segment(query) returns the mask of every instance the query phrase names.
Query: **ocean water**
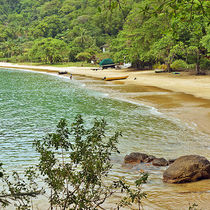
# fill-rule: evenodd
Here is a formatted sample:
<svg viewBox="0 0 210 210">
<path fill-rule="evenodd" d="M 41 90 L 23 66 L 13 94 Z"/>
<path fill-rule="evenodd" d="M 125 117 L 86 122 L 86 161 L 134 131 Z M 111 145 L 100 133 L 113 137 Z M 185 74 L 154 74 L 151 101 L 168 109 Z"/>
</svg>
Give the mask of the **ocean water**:
<svg viewBox="0 0 210 210">
<path fill-rule="evenodd" d="M 103 81 L 93 81 L 95 80 L 79 77 L 74 77 L 74 80 L 61 76 L 27 71 L 0 69 L 0 162 L 4 163 L 4 168 L 9 172 L 13 170 L 21 171 L 28 167 L 37 163 L 38 155 L 32 146 L 33 140 L 43 138 L 46 134 L 53 131 L 61 118 L 66 118 L 70 125 L 77 114 L 82 114 L 87 126 L 91 126 L 94 118 L 103 118 L 107 121 L 109 130 L 108 135 L 113 134 L 113 131 L 122 131 L 123 135 L 119 140 L 119 149 L 121 153 L 118 155 L 113 155 L 113 168 L 111 172 L 111 179 L 121 176 L 125 176 L 130 180 L 139 173 L 139 168 L 129 169 L 122 167 L 123 157 L 131 152 L 142 152 L 160 157 L 164 157 L 168 159 L 176 158 L 182 155 L 191 154 L 196 154 L 204 156 L 210 159 L 210 140 L 208 135 L 202 133 L 178 120 L 161 113 L 151 107 L 145 106 L 139 103 L 135 103 L 120 97 L 120 93 L 114 94 L 112 88 L 100 91 L 101 88 L 107 84 Z M 150 209 L 173 209 L 174 203 L 187 206 L 192 199 L 197 200 L 200 205 L 205 206 L 210 198 L 208 188 L 210 191 L 210 182 L 205 180 L 193 185 L 192 184 L 175 186 L 162 183 L 162 173 L 165 168 L 147 167 L 143 169 L 151 174 L 149 181 L 145 189 L 149 195 L 145 205 Z M 191 194 L 196 191 L 200 193 Z"/>
</svg>

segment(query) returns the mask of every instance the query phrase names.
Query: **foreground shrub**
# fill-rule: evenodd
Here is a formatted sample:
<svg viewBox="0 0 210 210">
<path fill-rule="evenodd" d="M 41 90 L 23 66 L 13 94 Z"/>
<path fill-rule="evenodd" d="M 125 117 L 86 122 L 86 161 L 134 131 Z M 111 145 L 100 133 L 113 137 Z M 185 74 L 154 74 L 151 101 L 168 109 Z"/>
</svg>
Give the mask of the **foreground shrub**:
<svg viewBox="0 0 210 210">
<path fill-rule="evenodd" d="M 103 120 L 95 120 L 92 128 L 85 128 L 82 117 L 78 114 L 70 130 L 67 126 L 67 122 L 63 119 L 58 123 L 56 131 L 47 135 L 43 140 L 37 140 L 34 144 L 36 150 L 40 155 L 38 166 L 27 172 L 31 185 L 27 186 L 24 181 L 18 181 L 19 184 L 13 185 L 12 182 L 6 182 L 7 186 L 15 193 L 4 194 L 4 205 L 9 205 L 8 199 L 13 199 L 16 203 L 15 196 L 18 195 L 22 199 L 21 195 L 24 195 L 23 203 L 19 203 L 18 209 L 29 209 L 30 205 L 30 196 L 36 196 L 38 191 L 36 181 L 41 179 L 46 189 L 44 195 L 48 198 L 51 210 L 56 209 L 89 209 L 93 210 L 100 209 L 104 209 L 103 205 L 105 201 L 116 193 L 122 197 L 119 202 L 112 205 L 119 209 L 120 207 L 131 206 L 135 203 L 138 209 L 141 209 L 141 200 L 147 196 L 141 190 L 141 185 L 146 182 L 148 175 L 144 174 L 140 175 L 138 179 L 134 181 L 134 185 L 129 186 L 123 178 L 115 181 L 107 181 L 107 177 L 112 167 L 111 160 L 111 156 L 115 152 L 119 153 L 117 148 L 118 138 L 122 135 L 118 131 L 112 135 L 106 136 L 106 122 Z M 36 186 L 34 188 L 35 193 L 33 193 L 32 186 Z M 1 202 L 1 192 L 0 194 L 0 204 Z"/>
</svg>

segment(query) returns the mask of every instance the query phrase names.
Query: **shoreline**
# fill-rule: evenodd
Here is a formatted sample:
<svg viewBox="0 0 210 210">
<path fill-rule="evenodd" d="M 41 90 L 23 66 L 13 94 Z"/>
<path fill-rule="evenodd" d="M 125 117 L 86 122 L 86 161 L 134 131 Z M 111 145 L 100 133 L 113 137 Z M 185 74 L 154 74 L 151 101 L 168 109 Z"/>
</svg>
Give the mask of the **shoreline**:
<svg viewBox="0 0 210 210">
<path fill-rule="evenodd" d="M 103 75 L 107 74 L 115 76 L 124 74 L 132 70 L 109 70 L 97 71 L 97 77 L 95 77 L 96 71 L 92 71 L 90 67 L 85 69 L 76 67 L 77 68 L 68 68 L 68 72 L 73 73 L 73 79 L 77 85 L 81 83 L 83 88 L 95 90 L 107 94 L 111 98 L 127 101 L 129 103 L 135 103 L 148 106 L 164 115 L 164 119 L 174 120 L 181 126 L 183 126 L 179 133 L 174 132 L 173 136 L 179 138 L 179 141 L 173 141 L 174 145 L 170 143 L 170 136 L 168 139 L 169 148 L 164 150 L 171 154 L 170 157 L 176 152 L 175 145 L 178 150 L 180 143 L 183 142 L 182 153 L 189 152 L 193 154 L 197 152 L 194 148 L 198 149 L 200 155 L 209 156 L 208 151 L 208 143 L 205 147 L 205 142 L 209 142 L 209 134 L 202 136 L 203 133 L 195 132 L 197 140 L 196 143 L 197 147 L 190 146 L 190 138 L 182 138 L 183 133 L 181 133 L 185 127 L 188 131 L 188 124 L 190 130 L 195 128 L 200 132 L 202 126 L 206 127 L 206 131 L 208 131 L 209 119 L 207 116 L 210 112 L 209 108 L 210 104 L 210 99 L 201 98 L 185 93 L 177 92 L 159 87 L 158 85 L 154 86 L 140 83 L 141 77 L 139 76 L 136 80 L 132 80 L 132 77 L 126 80 L 111 81 L 102 81 Z M 163 168 L 159 172 L 151 173 L 152 184 L 148 184 L 144 189 L 148 196 L 147 200 L 143 200 L 144 209 L 164 209 L 173 208 L 175 203 L 178 208 L 188 208 L 188 203 L 192 203 L 196 201 L 200 208 L 206 209 L 208 205 L 209 195 L 208 190 L 209 184 L 209 180 L 204 180 L 197 182 L 171 186 L 162 182 L 161 176 Z M 17 69 L 13 71 L 17 71 L 22 70 L 26 72 L 28 71 L 36 73 L 46 74 L 49 78 L 53 75 L 56 77 L 62 77 L 61 81 L 61 83 L 64 77 L 64 81 L 71 84 L 70 75 L 58 75 L 57 71 L 66 70 L 66 68 L 49 67 L 40 69 L 41 68 L 19 67 L 15 66 L 11 67 L 2 67 L 9 69 Z M 114 163 L 115 167 L 115 173 L 119 173 L 125 175 L 131 179 L 135 176 L 138 171 L 123 169 L 118 159 L 116 159 Z M 46 209 L 47 201 L 41 197 L 34 201 L 33 202 L 36 209 Z M 144 71 L 145 72 L 140 71 L 140 74 L 154 82 L 152 72 Z M 192 119 L 201 120 L 198 127 L 194 126 Z M 166 80 L 171 75 L 154 75 L 158 77 L 162 77 Z M 128 143 L 127 141 L 125 147 L 130 151 L 133 151 Z M 111 208 L 112 204 L 116 200 L 112 200 L 106 205 Z M 147 148 L 152 147 L 152 141 L 149 142 Z M 160 137 L 163 139 L 162 143 L 165 143 L 165 138 Z M 202 145 L 199 138 L 201 135 Z M 138 148 L 142 149 L 141 143 Z M 135 146 L 135 141 L 131 143 Z M 182 141 L 180 141 L 179 135 L 181 137 Z M 202 149 L 200 151 L 199 149 L 201 145 Z M 138 75 L 139 71 L 135 71 Z M 161 145 L 159 142 L 157 145 Z"/>
<path fill-rule="evenodd" d="M 120 88 L 115 90 L 127 93 L 126 94 L 126 98 L 146 105 L 155 107 L 159 111 L 170 116 L 177 118 L 187 123 L 192 127 L 201 131 L 207 134 L 210 134 L 209 126 L 210 128 L 210 76 L 200 76 L 188 75 L 184 72 L 178 75 L 167 73 L 157 74 L 152 71 L 140 71 L 129 69 L 116 70 L 114 69 L 92 71 L 92 67 L 63 67 L 41 66 L 20 65 L 8 63 L 0 63 L 0 68 L 11 68 L 46 72 L 53 73 L 57 73 L 60 71 L 66 71 L 74 76 L 75 75 L 89 77 L 97 79 L 101 79 L 105 77 L 126 76 L 127 74 L 129 79 L 109 82 L 106 83 L 110 84 L 112 83 L 121 84 Z M 133 93 L 137 93 L 136 95 L 131 94 Z"/>
</svg>

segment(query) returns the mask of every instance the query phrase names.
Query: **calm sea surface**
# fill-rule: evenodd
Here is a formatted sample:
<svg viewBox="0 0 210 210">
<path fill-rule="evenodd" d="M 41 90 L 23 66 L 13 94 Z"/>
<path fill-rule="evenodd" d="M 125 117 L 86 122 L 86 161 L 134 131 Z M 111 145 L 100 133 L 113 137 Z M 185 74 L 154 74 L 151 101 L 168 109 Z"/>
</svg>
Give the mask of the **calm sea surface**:
<svg viewBox="0 0 210 210">
<path fill-rule="evenodd" d="M 119 147 L 121 154 L 113 157 L 113 162 L 114 166 L 110 176 L 113 178 L 121 176 L 125 176 L 130 180 L 138 174 L 138 169 L 126 169 L 121 166 L 124 156 L 131 152 L 138 151 L 153 155 L 172 159 L 182 155 L 191 154 L 195 154 L 202 155 L 210 159 L 210 139 L 208 135 L 199 132 L 176 119 L 174 119 L 160 113 L 153 108 L 134 103 L 124 100 L 123 95 L 119 92 L 115 93 L 112 88 L 106 89 L 107 83 L 103 81 L 89 79 L 80 77 L 74 77 L 74 80 L 60 76 L 27 71 L 0 69 L 0 160 L 8 171 L 14 169 L 20 171 L 29 166 L 37 164 L 37 154 L 32 147 L 32 142 L 36 139 L 41 139 L 47 132 L 52 132 L 61 118 L 66 118 L 70 124 L 78 113 L 81 113 L 86 122 L 87 126 L 90 126 L 94 118 L 105 118 L 108 124 L 110 130 L 110 134 L 115 130 L 119 130 L 123 132 L 123 137 L 120 138 Z M 161 179 L 164 168 L 153 168 L 144 166 L 144 170 L 148 171 L 151 175 L 145 189 L 148 193 L 148 199 L 145 203 L 147 209 L 176 209 L 180 205 L 180 209 L 187 209 L 182 206 L 188 207 L 188 203 L 198 203 L 206 208 L 208 203 L 210 207 L 210 181 L 206 180 L 192 184 L 178 185 L 170 185 L 162 183 Z M 100 91 L 104 87 L 104 91 Z"/>
</svg>

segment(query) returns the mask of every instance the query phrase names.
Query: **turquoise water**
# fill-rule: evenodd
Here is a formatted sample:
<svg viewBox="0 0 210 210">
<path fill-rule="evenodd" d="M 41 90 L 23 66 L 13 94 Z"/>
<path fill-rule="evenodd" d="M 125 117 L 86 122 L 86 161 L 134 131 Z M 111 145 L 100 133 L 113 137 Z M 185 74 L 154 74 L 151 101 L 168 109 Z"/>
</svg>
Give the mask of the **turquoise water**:
<svg viewBox="0 0 210 210">
<path fill-rule="evenodd" d="M 78 113 L 82 114 L 86 122 L 89 127 L 95 117 L 103 118 L 107 121 L 109 128 L 109 135 L 115 130 L 119 130 L 123 132 L 123 136 L 120 140 L 119 145 L 120 155 L 113 156 L 114 167 L 111 173 L 113 177 L 122 175 L 131 176 L 137 173 L 126 169 L 122 169 L 121 164 L 124 156 L 130 152 L 137 151 L 146 153 L 160 157 L 171 158 L 175 158 L 181 155 L 190 154 L 196 154 L 205 156 L 210 159 L 210 147 L 209 136 L 199 132 L 176 119 L 174 119 L 160 113 L 153 108 L 119 99 L 120 93 L 115 94 L 119 97 L 111 97 L 111 90 L 98 91 L 97 85 L 101 87 L 105 84 L 103 81 L 88 81 L 89 86 L 85 85 L 85 79 L 79 77 L 72 81 L 67 78 L 61 76 L 27 71 L 0 69 L 0 149 L 1 147 L 0 159 L 3 163 L 8 171 L 12 169 L 21 170 L 28 166 L 36 164 L 37 160 L 37 155 L 32 146 L 33 139 L 41 139 L 47 132 L 52 132 L 58 122 L 62 118 L 66 118 L 70 124 Z M 162 168 L 159 172 L 151 170 L 152 178 L 148 188 L 152 192 L 165 188 L 161 181 Z M 159 187 L 157 188 L 157 182 Z"/>
</svg>

